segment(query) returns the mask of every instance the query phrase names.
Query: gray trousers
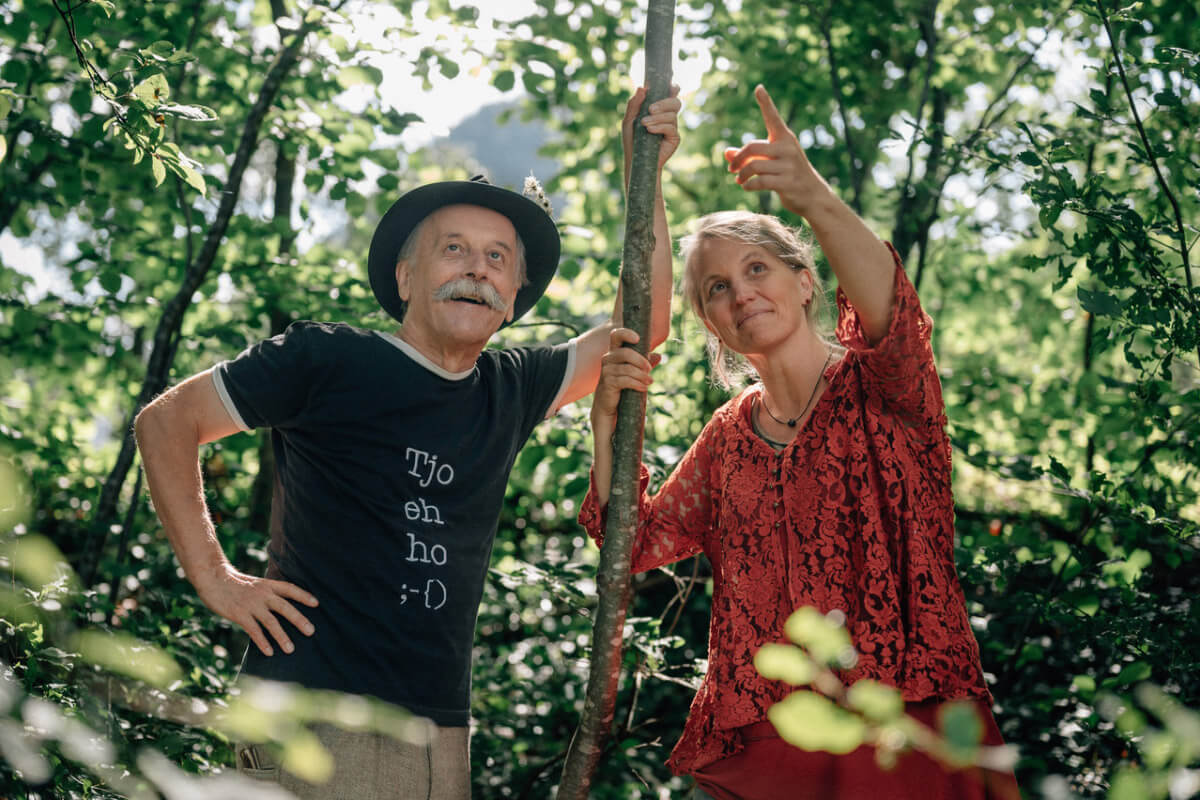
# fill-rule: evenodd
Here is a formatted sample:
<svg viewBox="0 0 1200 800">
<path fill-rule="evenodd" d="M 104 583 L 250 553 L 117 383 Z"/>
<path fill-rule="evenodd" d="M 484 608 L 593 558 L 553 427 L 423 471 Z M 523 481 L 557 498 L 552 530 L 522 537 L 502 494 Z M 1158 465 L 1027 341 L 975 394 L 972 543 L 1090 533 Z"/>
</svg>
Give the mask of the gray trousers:
<svg viewBox="0 0 1200 800">
<path fill-rule="evenodd" d="M 435 736 L 430 744 L 415 745 L 380 734 L 344 730 L 333 725 L 319 724 L 312 729 L 334 760 L 334 775 L 323 785 L 310 784 L 283 770 L 267 747 L 239 744 L 236 749 L 238 771 L 252 778 L 276 783 L 302 800 L 470 800 L 469 728 L 465 727 L 437 727 Z"/>
</svg>

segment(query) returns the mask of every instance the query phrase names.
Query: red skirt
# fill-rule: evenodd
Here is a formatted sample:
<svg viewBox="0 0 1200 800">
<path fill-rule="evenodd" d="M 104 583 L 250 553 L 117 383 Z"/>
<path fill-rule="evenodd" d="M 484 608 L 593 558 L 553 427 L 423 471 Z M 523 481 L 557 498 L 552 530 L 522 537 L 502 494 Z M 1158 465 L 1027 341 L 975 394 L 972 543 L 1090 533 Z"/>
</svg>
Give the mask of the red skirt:
<svg viewBox="0 0 1200 800">
<path fill-rule="evenodd" d="M 876 763 L 874 747 L 864 745 L 845 755 L 806 751 L 782 741 L 769 721 L 741 728 L 744 750 L 708 765 L 694 774 L 698 786 L 717 800 L 959 800 L 1021 800 L 1014 774 L 974 768 L 955 770 L 919 752 L 902 753 L 893 768 L 885 770 Z M 987 703 L 975 701 L 985 727 L 983 745 L 1002 746 L 1003 740 Z M 935 729 L 939 701 L 906 704 L 907 714 Z"/>
</svg>

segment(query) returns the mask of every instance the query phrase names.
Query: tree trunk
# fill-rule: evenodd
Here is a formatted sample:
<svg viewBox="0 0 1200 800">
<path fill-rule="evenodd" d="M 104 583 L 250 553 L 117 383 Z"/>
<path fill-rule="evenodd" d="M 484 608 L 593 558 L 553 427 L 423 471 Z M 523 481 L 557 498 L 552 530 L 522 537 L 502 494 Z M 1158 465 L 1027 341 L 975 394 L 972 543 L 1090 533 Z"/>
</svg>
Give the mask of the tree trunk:
<svg viewBox="0 0 1200 800">
<path fill-rule="evenodd" d="M 605 538 L 597 578 L 599 600 L 594 623 L 589 682 L 580 723 L 569 749 L 557 800 L 582 800 L 588 796 L 591 781 L 611 729 L 620 674 L 624 623 L 630 592 L 630 565 L 633 540 L 637 525 L 639 475 L 645 408 L 645 394 L 625 389 L 619 401 L 618 421 L 613 440 L 614 462 Z M 654 245 L 653 222 L 659 137 L 647 132 L 639 122 L 649 104 L 667 96 L 670 90 L 674 0 L 649 0 L 645 48 L 647 97 L 635 125 L 622 270 L 623 324 L 639 333 L 638 351 L 644 354 L 649 340 L 651 261 Z"/>
<path fill-rule="evenodd" d="M 281 51 L 268 71 L 260 92 L 244 123 L 240 141 L 224 187 L 220 193 L 221 202 L 214 221 L 195 260 L 187 265 L 183 282 L 166 306 L 157 326 L 146 374 L 124 430 L 122 445 L 115 464 L 103 486 L 92 525 L 91 538 L 78 570 L 85 585 L 91 585 L 112 525 L 115 520 L 118 499 L 133 461 L 136 448 L 132 433 L 132 422 L 138 411 L 166 387 L 173 358 L 186 311 L 194 294 L 206 279 L 213 266 L 239 196 L 243 176 L 256 147 L 262 126 L 284 79 L 298 60 L 304 41 L 315 23 L 305 22 L 286 48 Z"/>
</svg>

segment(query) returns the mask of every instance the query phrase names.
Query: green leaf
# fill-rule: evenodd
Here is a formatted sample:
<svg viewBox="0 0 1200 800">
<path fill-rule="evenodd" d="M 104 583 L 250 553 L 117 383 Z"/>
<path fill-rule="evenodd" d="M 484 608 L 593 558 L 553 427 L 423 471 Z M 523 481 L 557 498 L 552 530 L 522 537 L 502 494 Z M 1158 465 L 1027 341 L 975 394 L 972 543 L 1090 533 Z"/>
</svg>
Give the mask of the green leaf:
<svg viewBox="0 0 1200 800">
<path fill-rule="evenodd" d="M 1146 779 L 1137 767 L 1122 767 L 1113 780 L 1107 798 L 1111 800 L 1149 800 L 1153 797 Z"/>
<path fill-rule="evenodd" d="M 493 85 L 502 92 L 507 92 L 511 90 L 515 84 L 515 73 L 511 70 L 504 70 L 495 74 L 493 78 Z"/>
<path fill-rule="evenodd" d="M 72 647 L 87 661 L 105 668 L 112 672 L 129 676 L 143 681 L 155 687 L 164 688 L 182 676 L 182 671 L 176 662 L 164 651 L 124 633 L 105 632 L 97 630 L 87 630 L 72 636 Z"/>
<path fill-rule="evenodd" d="M 1039 222 L 1043 229 L 1050 230 L 1057 221 L 1062 211 L 1062 205 L 1054 204 L 1041 207 L 1038 214 Z"/>
<path fill-rule="evenodd" d="M 157 106 L 166 101 L 170 93 L 169 86 L 165 76 L 161 73 L 155 73 L 138 84 L 132 91 L 133 95 L 150 106 Z"/>
<path fill-rule="evenodd" d="M 200 192 L 201 196 L 205 196 L 207 188 L 202 175 L 189 165 L 177 160 L 168 158 L 164 158 L 165 165 L 180 177 L 184 179 L 187 184 Z"/>
<path fill-rule="evenodd" d="M 984 732 L 984 724 L 974 704 L 968 701 L 953 701 L 942 706 L 938 715 L 939 728 L 949 747 L 960 757 L 965 759 L 976 750 L 982 741 Z"/>
<path fill-rule="evenodd" d="M 1017 155 L 1018 160 L 1025 164 L 1032 166 L 1037 166 L 1041 164 L 1041 160 L 1037 153 L 1029 150 L 1024 150 Z"/>
<path fill-rule="evenodd" d="M 106 16 L 110 18 L 115 10 L 115 3 L 110 0 L 91 0 L 91 4 L 100 8 L 104 12 Z"/>
<path fill-rule="evenodd" d="M 796 691 L 768 710 L 768 718 L 784 740 L 793 745 L 809 751 L 824 751 L 836 754 L 847 754 L 863 744 L 866 728 L 860 718 L 840 708 L 827 698 L 810 691 Z"/>
<path fill-rule="evenodd" d="M 214 110 L 206 106 L 196 105 L 183 105 L 167 104 L 157 107 L 156 111 L 169 115 L 193 121 L 216 121 L 219 117 Z"/>
<path fill-rule="evenodd" d="M 847 703 L 853 709 L 862 713 L 865 718 L 873 722 L 886 723 L 899 719 L 904 714 L 904 702 L 900 692 L 896 688 L 884 685 L 869 679 L 863 679 L 851 686 L 847 694 Z"/>
<path fill-rule="evenodd" d="M 151 159 L 151 165 L 156 187 L 161 185 L 166 176 L 166 168 L 161 158 L 155 153 Z"/>
<path fill-rule="evenodd" d="M 10 112 L 12 106 L 11 101 L 5 93 L 0 93 L 0 120 L 6 118 Z"/>
<path fill-rule="evenodd" d="M 439 54 L 438 59 L 440 70 L 445 77 L 452 79 L 456 77 L 460 71 L 459 65 L 454 61 Z"/>
<path fill-rule="evenodd" d="M 1050 473 L 1054 476 L 1058 478 L 1064 483 L 1070 484 L 1070 473 L 1068 469 L 1052 455 L 1049 456 L 1050 462 Z"/>
<path fill-rule="evenodd" d="M 805 649 L 817 662 L 831 664 L 844 661 L 854 653 L 848 634 L 841 625 L 822 614 L 814 607 L 806 606 L 793 613 L 785 623 L 785 633 L 789 639 Z"/>
<path fill-rule="evenodd" d="M 114 294 L 118 292 L 122 284 L 121 274 L 114 269 L 112 270 L 106 270 L 101 272 L 98 277 L 101 287 L 110 294 Z M 151 161 L 158 161 L 152 158 Z"/>
<path fill-rule="evenodd" d="M 818 675 L 818 668 L 804 653 L 795 647 L 783 644 L 768 643 L 758 650 L 753 659 L 755 667 L 762 676 L 771 680 L 782 680 L 794 686 L 806 686 Z"/>
<path fill-rule="evenodd" d="M 0 163 L 2 163 L 5 159 L 7 151 L 7 142 L 4 137 L 0 136 Z"/>
<path fill-rule="evenodd" d="M 146 48 L 141 49 L 140 52 L 144 55 L 152 56 L 160 58 L 165 58 L 175 52 L 175 47 L 172 42 L 165 40 L 158 40 Z"/>
<path fill-rule="evenodd" d="M 1151 666 L 1148 662 L 1142 661 L 1135 661 L 1122 668 L 1115 680 L 1115 685 L 1122 686 L 1140 682 L 1149 678 L 1152 671 Z"/>
<path fill-rule="evenodd" d="M 1077 291 L 1077 295 L 1084 309 L 1094 314 L 1104 316 L 1116 316 L 1120 313 L 1122 306 L 1121 302 L 1113 295 L 1102 290 L 1091 291 L 1081 287 Z"/>
<path fill-rule="evenodd" d="M 336 77 L 337 84 L 345 89 L 364 83 L 378 85 L 382 79 L 382 74 L 377 68 L 360 66 L 348 66 L 340 70 Z"/>
</svg>

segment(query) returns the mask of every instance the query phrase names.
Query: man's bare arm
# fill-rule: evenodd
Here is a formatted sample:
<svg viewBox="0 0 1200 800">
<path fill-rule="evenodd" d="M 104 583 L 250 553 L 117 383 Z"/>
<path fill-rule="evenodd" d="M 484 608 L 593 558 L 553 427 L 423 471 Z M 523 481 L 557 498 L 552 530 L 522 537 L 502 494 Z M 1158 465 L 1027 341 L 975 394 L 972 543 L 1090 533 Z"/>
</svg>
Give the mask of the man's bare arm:
<svg viewBox="0 0 1200 800">
<path fill-rule="evenodd" d="M 153 502 L 171 544 L 187 576 L 203 602 L 216 613 L 242 627 L 265 656 L 274 653 L 264 628 L 286 653 L 295 649 L 276 615 L 284 617 L 304 633 L 311 636 L 314 626 L 290 603 L 291 599 L 315 607 L 318 600 L 295 584 L 250 576 L 235 569 L 223 552 L 205 502 L 199 462 L 199 446 L 240 431 L 221 400 L 210 369 L 188 379 L 160 396 L 137 415 L 135 432 Z"/>
</svg>

